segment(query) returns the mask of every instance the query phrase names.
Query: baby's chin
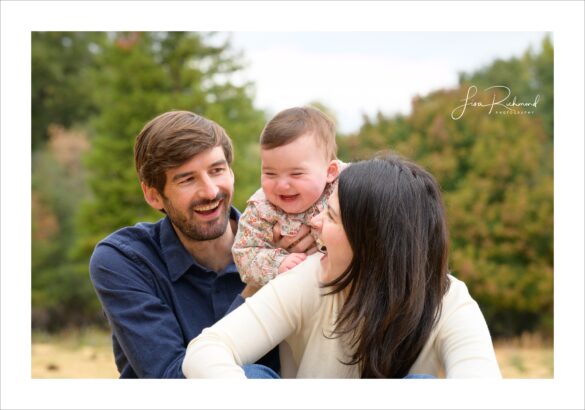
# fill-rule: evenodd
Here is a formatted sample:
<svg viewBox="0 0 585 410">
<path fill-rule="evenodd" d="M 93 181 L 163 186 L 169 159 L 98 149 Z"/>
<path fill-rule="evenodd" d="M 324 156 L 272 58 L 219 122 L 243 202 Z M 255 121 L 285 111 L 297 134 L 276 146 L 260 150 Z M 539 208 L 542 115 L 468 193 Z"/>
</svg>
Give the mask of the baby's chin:
<svg viewBox="0 0 585 410">
<path fill-rule="evenodd" d="M 299 200 L 294 201 L 296 202 L 288 202 L 280 200 L 278 206 L 285 212 L 289 214 L 299 214 L 304 212 L 308 210 L 311 206 L 310 204 L 308 205 L 304 204 Z"/>
</svg>

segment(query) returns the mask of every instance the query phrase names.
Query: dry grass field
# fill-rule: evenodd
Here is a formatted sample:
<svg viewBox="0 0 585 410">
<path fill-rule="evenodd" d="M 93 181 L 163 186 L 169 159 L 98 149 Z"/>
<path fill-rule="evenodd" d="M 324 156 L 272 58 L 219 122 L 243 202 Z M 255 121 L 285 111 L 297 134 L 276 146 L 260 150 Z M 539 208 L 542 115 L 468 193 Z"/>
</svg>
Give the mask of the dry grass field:
<svg viewBox="0 0 585 410">
<path fill-rule="evenodd" d="M 33 333 L 32 348 L 32 378 L 118 378 L 118 373 L 115 366 L 111 349 L 111 340 L 109 335 L 106 331 L 93 329 L 81 332 L 74 331 L 66 332 L 56 335 L 50 335 L 39 333 Z M 531 335 L 525 335 L 512 340 L 498 340 L 494 343 L 498 360 L 504 378 L 552 378 L 554 374 L 553 349 L 552 344 L 542 341 L 539 337 Z"/>
</svg>

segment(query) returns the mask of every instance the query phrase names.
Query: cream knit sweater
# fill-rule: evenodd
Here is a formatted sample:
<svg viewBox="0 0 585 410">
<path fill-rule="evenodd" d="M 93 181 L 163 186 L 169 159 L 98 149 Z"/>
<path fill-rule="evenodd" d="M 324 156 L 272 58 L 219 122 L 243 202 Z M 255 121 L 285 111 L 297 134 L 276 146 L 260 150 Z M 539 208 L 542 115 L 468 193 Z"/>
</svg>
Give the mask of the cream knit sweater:
<svg viewBox="0 0 585 410">
<path fill-rule="evenodd" d="M 319 287 L 320 254 L 315 254 L 293 269 L 276 277 L 242 305 L 189 343 L 182 369 L 187 378 L 245 378 L 241 365 L 254 362 L 275 346 L 280 344 L 281 374 L 283 378 L 356 378 L 360 375 L 357 366 L 343 365 L 340 360 L 347 361 L 347 354 L 343 338 L 327 338 L 331 333 L 336 316 L 344 302 L 344 296 L 340 293 L 322 296 L 323 289 Z M 419 356 L 409 373 L 439 375 L 441 370 L 447 378 L 501 378 L 490 335 L 485 320 L 477 304 L 470 296 L 464 283 L 449 275 L 450 288 L 443 301 L 441 316 Z"/>
</svg>

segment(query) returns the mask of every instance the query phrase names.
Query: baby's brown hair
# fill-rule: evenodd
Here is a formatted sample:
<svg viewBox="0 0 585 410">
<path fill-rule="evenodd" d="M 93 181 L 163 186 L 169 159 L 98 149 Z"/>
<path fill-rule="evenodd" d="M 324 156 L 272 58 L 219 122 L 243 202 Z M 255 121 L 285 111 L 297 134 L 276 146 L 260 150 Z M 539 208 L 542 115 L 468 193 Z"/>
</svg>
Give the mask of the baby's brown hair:
<svg viewBox="0 0 585 410">
<path fill-rule="evenodd" d="M 337 149 L 335 138 L 336 132 L 335 124 L 332 119 L 318 109 L 311 107 L 293 107 L 280 112 L 267 123 L 261 134 L 260 139 L 261 148 L 269 150 L 286 145 L 292 142 L 303 135 L 310 134 L 316 139 L 317 144 L 325 148 L 326 157 L 328 161 L 335 160 Z"/>
</svg>

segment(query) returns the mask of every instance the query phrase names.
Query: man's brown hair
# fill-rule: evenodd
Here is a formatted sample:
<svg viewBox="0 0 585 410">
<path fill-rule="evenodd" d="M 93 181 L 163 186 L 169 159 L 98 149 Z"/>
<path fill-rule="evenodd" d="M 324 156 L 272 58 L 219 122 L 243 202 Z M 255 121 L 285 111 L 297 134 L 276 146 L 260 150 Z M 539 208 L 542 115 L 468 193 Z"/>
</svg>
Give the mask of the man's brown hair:
<svg viewBox="0 0 585 410">
<path fill-rule="evenodd" d="M 223 128 L 216 123 L 203 117 L 188 111 L 171 111 L 162 114 L 148 122 L 137 136 L 134 148 L 135 165 L 140 181 L 151 187 L 156 188 L 159 193 L 163 194 L 166 181 L 166 171 L 182 165 L 196 155 L 211 148 L 221 146 L 228 164 L 232 164 L 233 156 L 233 150 L 231 140 Z"/>
<path fill-rule="evenodd" d="M 310 107 L 293 107 L 280 112 L 267 123 L 260 136 L 260 143 L 262 148 L 268 150 L 289 144 L 298 138 L 304 135 L 309 134 L 313 135 L 319 145 L 325 148 L 327 159 L 332 160 L 336 159 L 337 148 L 335 139 L 336 131 L 334 122 L 325 114 L 316 108 Z"/>
</svg>

